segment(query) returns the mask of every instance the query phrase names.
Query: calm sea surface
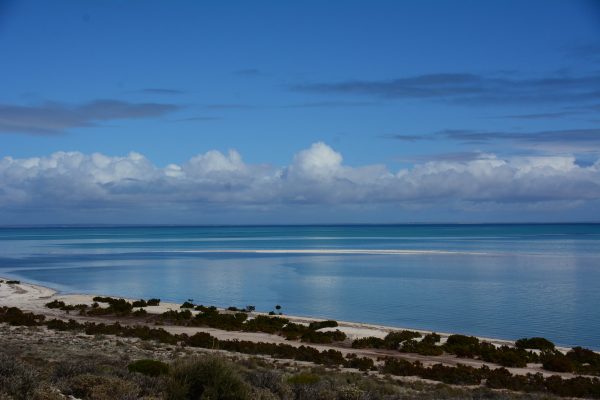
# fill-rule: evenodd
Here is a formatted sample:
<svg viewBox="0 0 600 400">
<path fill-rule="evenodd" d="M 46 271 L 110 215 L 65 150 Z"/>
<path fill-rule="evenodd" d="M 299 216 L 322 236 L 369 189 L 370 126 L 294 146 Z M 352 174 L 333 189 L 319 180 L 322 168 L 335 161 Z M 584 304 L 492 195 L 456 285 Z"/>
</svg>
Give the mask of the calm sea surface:
<svg viewBox="0 0 600 400">
<path fill-rule="evenodd" d="M 159 297 L 166 301 L 181 302 L 190 298 L 205 305 L 234 306 L 255 305 L 258 310 L 267 311 L 280 304 L 284 313 L 337 319 L 513 339 L 528 336 L 543 336 L 563 345 L 579 345 L 600 349 L 600 224 L 559 224 L 555 225 L 420 225 L 340 226 L 43 228 L 0 228 L 0 275 L 41 283 L 68 293 L 91 293 L 132 297 Z M 349 249 L 376 250 L 416 250 L 411 254 L 339 254 Z M 285 250 L 318 249 L 332 251 L 327 254 L 292 254 Z M 223 250 L 278 250 L 275 254 L 234 253 Z"/>
</svg>

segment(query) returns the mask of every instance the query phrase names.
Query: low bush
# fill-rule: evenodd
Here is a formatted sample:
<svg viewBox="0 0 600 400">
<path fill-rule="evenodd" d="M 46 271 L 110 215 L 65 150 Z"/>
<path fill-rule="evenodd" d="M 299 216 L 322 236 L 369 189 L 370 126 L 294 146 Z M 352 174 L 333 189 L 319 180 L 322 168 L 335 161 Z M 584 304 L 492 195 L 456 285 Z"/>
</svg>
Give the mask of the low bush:
<svg viewBox="0 0 600 400">
<path fill-rule="evenodd" d="M 333 331 L 323 332 L 309 330 L 301 336 L 301 341 L 305 342 L 314 343 L 318 343 L 325 344 L 335 342 L 342 341 L 346 339 L 346 334 L 338 330 Z"/>
<path fill-rule="evenodd" d="M 38 385 L 38 378 L 37 373 L 28 366 L 17 360 L 0 353 L 0 393 L 5 393 L 12 397 L 8 397 L 17 400 L 28 400 L 32 398 L 32 396 Z"/>
<path fill-rule="evenodd" d="M 140 388 L 136 383 L 116 377 L 88 374 L 83 374 L 72 377 L 61 385 L 62 392 L 67 395 L 71 395 L 78 398 L 98 400 L 121 399 L 135 399 L 139 398 Z"/>
<path fill-rule="evenodd" d="M 52 309 L 60 309 L 66 306 L 66 304 L 62 301 L 55 300 L 51 302 L 45 304 L 45 307 Z"/>
<path fill-rule="evenodd" d="M 357 339 L 352 342 L 352 348 L 373 348 L 377 349 L 386 347 L 385 346 L 385 342 L 382 338 L 372 337 L 366 337 Z"/>
<path fill-rule="evenodd" d="M 285 325 L 289 323 L 288 319 L 280 317 L 270 317 L 262 315 L 259 315 L 254 318 L 246 322 L 243 327 L 243 331 L 260 332 L 271 333 L 271 334 L 275 333 L 280 332 Z"/>
<path fill-rule="evenodd" d="M 397 350 L 400 344 L 405 341 L 421 337 L 422 335 L 417 332 L 406 330 L 401 331 L 396 331 L 388 333 L 384 339 L 385 347 L 389 349 Z"/>
<path fill-rule="evenodd" d="M 318 330 L 324 328 L 331 328 L 338 327 L 338 325 L 337 321 L 331 320 L 326 320 L 324 321 L 318 321 L 312 322 L 310 323 L 308 328 L 311 330 Z"/>
<path fill-rule="evenodd" d="M 459 357 L 463 357 L 472 358 L 479 354 L 479 339 L 475 337 L 471 336 L 460 335 L 456 334 L 457 335 L 450 335 L 446 342 L 443 346 L 445 351 L 456 355 Z"/>
<path fill-rule="evenodd" d="M 191 319 L 192 317 L 192 312 L 188 309 L 186 309 L 181 311 L 173 310 L 169 310 L 161 314 L 162 319 L 169 321 L 176 324 L 181 321 L 187 321 Z"/>
<path fill-rule="evenodd" d="M 47 328 L 53 330 L 62 331 L 81 330 L 83 326 L 72 319 L 67 322 L 62 321 L 64 320 L 53 319 L 46 322 Z"/>
<path fill-rule="evenodd" d="M 180 307 L 181 308 L 185 308 L 192 309 L 196 306 L 194 304 L 188 301 L 185 301 Z"/>
<path fill-rule="evenodd" d="M 147 306 L 159 306 L 161 300 L 157 298 L 152 298 L 147 301 Z"/>
<path fill-rule="evenodd" d="M 504 346 L 497 348 L 493 345 L 489 343 L 481 343 L 479 347 L 479 356 L 482 360 L 498 364 L 507 367 L 526 367 L 527 363 L 531 357 L 525 350 Z"/>
<path fill-rule="evenodd" d="M 22 312 L 19 308 L 13 307 L 0 307 L 0 322 L 4 322 L 14 326 L 36 326 L 40 324 L 44 321 L 45 317 L 42 315 L 37 315 L 27 312 Z"/>
<path fill-rule="evenodd" d="M 375 368 L 373 359 L 366 357 L 358 357 L 355 353 L 351 353 L 346 356 L 347 359 L 344 365 L 345 367 L 358 369 L 362 371 L 367 371 Z"/>
<path fill-rule="evenodd" d="M 147 359 L 142 359 L 129 364 L 127 369 L 131 372 L 136 372 L 145 375 L 154 377 L 165 374 L 169 373 L 169 365 L 163 362 L 157 360 Z"/>
<path fill-rule="evenodd" d="M 142 317 L 147 316 L 148 313 L 147 312 L 145 309 L 141 308 L 142 309 L 135 310 L 132 314 L 133 316 L 138 317 Z"/>
<path fill-rule="evenodd" d="M 520 339 L 515 342 L 515 347 L 522 349 L 528 349 L 549 350 L 554 350 L 555 346 L 552 342 L 544 338 L 540 337 L 534 337 L 532 338 L 526 338 Z"/>
<path fill-rule="evenodd" d="M 424 339 L 420 341 L 410 340 L 404 341 L 400 347 L 398 351 L 405 353 L 413 353 L 430 356 L 435 356 L 443 354 L 443 350 L 442 347 L 437 345 L 429 340 L 424 340 Z"/>
<path fill-rule="evenodd" d="M 221 358 L 213 357 L 205 357 L 180 360 L 171 365 L 171 371 L 167 379 L 167 389 L 166 398 L 170 400 L 205 399 L 240 400 L 251 399 L 251 391 L 249 385 L 245 383 L 235 366 L 230 362 Z"/>
<path fill-rule="evenodd" d="M 302 373 L 296 374 L 287 378 L 287 383 L 294 385 L 310 385 L 318 383 L 322 379 L 318 375 L 311 373 L 306 372 Z"/>
<path fill-rule="evenodd" d="M 206 326 L 226 330 L 242 330 L 247 317 L 247 313 L 239 312 L 234 314 L 226 313 L 220 313 L 217 311 L 209 310 L 197 314 L 191 323 L 196 326 Z"/>
<path fill-rule="evenodd" d="M 136 308 L 141 307 L 146 307 L 148 304 L 145 300 L 141 299 L 140 300 L 134 301 L 132 303 L 132 307 Z"/>
<path fill-rule="evenodd" d="M 566 356 L 562 354 L 557 353 L 544 357 L 543 362 L 543 368 L 550 371 L 559 372 L 573 372 L 575 368 L 573 362 Z"/>
<path fill-rule="evenodd" d="M 566 354 L 567 358 L 573 362 L 575 369 L 578 373 L 593 375 L 600 375 L 600 354 L 597 353 L 591 350 L 580 347 L 574 347 Z"/>
<path fill-rule="evenodd" d="M 93 315 L 108 315 L 113 314 L 122 316 L 130 314 L 133 308 L 133 304 L 121 298 L 117 298 L 105 297 L 98 296 L 93 298 L 93 302 L 107 303 L 110 305 L 106 308 L 94 307 L 88 311 L 88 314 Z"/>
</svg>

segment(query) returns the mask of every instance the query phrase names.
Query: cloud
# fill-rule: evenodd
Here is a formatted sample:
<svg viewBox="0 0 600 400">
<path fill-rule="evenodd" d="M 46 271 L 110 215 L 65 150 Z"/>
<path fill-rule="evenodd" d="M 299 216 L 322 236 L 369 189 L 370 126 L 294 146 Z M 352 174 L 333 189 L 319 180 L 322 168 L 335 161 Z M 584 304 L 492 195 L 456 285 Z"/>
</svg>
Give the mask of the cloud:
<svg viewBox="0 0 600 400">
<path fill-rule="evenodd" d="M 478 160 L 496 158 L 496 155 L 477 151 L 466 151 L 464 152 L 453 152 L 419 155 L 415 155 L 398 159 L 397 161 L 405 163 L 420 163 L 432 161 L 444 161 L 461 162 Z"/>
<path fill-rule="evenodd" d="M 544 149 L 562 152 L 600 152 L 600 129 L 575 129 L 526 132 L 494 131 L 482 131 L 462 129 L 451 129 L 440 131 L 432 134 L 418 135 L 411 135 L 399 134 L 382 136 L 386 138 L 404 141 L 423 141 L 446 140 L 456 141 L 465 144 L 482 144 L 498 142 L 509 142 L 513 144 L 529 147 Z"/>
<path fill-rule="evenodd" d="M 548 119 L 552 119 L 561 118 L 574 115 L 581 114 L 581 111 L 559 111 L 555 112 L 539 113 L 527 114 L 507 115 L 500 118 L 519 119 L 527 120 Z"/>
<path fill-rule="evenodd" d="M 388 80 L 353 80 L 338 82 L 312 83 L 293 85 L 291 90 L 324 94 L 344 94 L 359 95 L 393 99 L 431 99 L 453 103 L 473 105 L 513 103 L 559 103 L 600 99 L 600 74 L 577 76 L 559 74 L 538 78 L 518 78 L 503 76 L 488 76 L 469 73 L 439 73 L 411 76 Z"/>
<path fill-rule="evenodd" d="M 0 161 L 0 203 L 1 215 L 26 212 L 67 214 L 77 212 L 92 216 L 101 211 L 118 210 L 123 214 L 151 209 L 153 215 L 178 210 L 191 216 L 196 212 L 210 210 L 228 210 L 232 212 L 252 209 L 264 212 L 283 209 L 300 212 L 302 208 L 328 210 L 329 215 L 347 207 L 395 207 L 399 209 L 416 207 L 450 211 L 454 209 L 468 210 L 479 207 L 501 207 L 512 204 L 545 208 L 559 204 L 563 207 L 579 207 L 597 203 L 600 198 L 600 159 L 586 166 L 578 165 L 573 156 L 499 158 L 492 154 L 471 158 L 428 161 L 393 172 L 382 165 L 350 166 L 344 164 L 342 155 L 324 143 L 320 142 L 296 153 L 289 166 L 277 167 L 261 164 L 247 164 L 236 150 L 230 150 L 227 154 L 214 150 L 196 156 L 181 165 L 171 163 L 165 167 L 156 166 L 141 154 L 133 153 L 120 157 L 74 152 L 58 152 L 48 156 L 18 159 L 6 157 Z"/>
<path fill-rule="evenodd" d="M 178 105 L 157 103 L 133 103 L 114 100 L 96 100 L 86 103 L 72 106 L 53 102 L 48 102 L 38 106 L 28 106 L 0 104 L 0 133 L 18 133 L 52 135 L 63 133 L 72 128 L 88 127 L 95 126 L 98 122 L 125 119 L 136 119 L 160 116 L 180 109 Z"/>
</svg>

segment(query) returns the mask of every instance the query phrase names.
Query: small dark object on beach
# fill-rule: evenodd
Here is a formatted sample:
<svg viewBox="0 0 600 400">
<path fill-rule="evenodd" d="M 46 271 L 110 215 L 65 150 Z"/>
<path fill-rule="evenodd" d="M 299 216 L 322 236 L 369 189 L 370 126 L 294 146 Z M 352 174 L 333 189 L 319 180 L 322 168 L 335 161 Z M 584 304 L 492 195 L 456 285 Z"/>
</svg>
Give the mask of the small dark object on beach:
<svg viewBox="0 0 600 400">
<path fill-rule="evenodd" d="M 18 284 L 22 283 L 18 280 L 9 280 L 5 282 L 8 284 Z"/>
</svg>

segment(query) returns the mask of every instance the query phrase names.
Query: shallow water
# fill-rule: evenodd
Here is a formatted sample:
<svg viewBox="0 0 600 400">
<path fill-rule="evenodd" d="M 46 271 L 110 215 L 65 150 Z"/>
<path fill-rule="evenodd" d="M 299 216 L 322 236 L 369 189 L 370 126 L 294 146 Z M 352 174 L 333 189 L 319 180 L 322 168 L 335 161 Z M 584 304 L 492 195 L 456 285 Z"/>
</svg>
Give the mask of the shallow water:
<svg viewBox="0 0 600 400">
<path fill-rule="evenodd" d="M 579 345 L 600 349 L 600 224 L 560 224 L 556 225 L 451 225 L 222 227 L 0 228 L 0 274 L 44 284 L 66 292 L 91 293 L 132 297 L 159 297 L 164 300 L 179 302 L 192 298 L 196 303 L 243 306 L 251 304 L 266 312 L 281 304 L 285 313 L 398 326 L 512 339 L 528 336 L 543 336 L 563 345 Z M 342 254 L 349 249 L 424 251 L 416 254 Z M 332 252 L 321 254 L 289 254 L 285 250 L 324 249 Z M 222 250 L 261 250 L 279 250 L 272 254 L 218 252 Z"/>
</svg>

